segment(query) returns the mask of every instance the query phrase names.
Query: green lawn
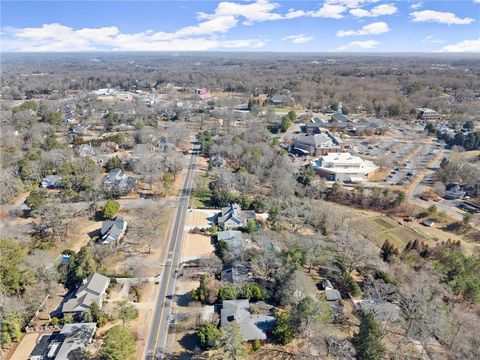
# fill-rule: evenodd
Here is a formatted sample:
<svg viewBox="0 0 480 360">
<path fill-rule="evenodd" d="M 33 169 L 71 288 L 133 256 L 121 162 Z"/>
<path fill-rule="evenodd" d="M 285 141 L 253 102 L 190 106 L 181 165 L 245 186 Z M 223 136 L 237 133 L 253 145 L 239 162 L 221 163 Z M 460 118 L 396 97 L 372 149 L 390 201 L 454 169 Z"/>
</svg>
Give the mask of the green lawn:
<svg viewBox="0 0 480 360">
<path fill-rule="evenodd" d="M 208 187 L 211 180 L 212 179 L 204 174 L 196 174 L 195 183 L 197 184 L 201 184 L 200 186 L 203 190 L 201 194 L 193 190 L 190 200 L 190 206 L 196 208 L 208 208 L 210 204 L 211 197 L 211 193 Z"/>
</svg>

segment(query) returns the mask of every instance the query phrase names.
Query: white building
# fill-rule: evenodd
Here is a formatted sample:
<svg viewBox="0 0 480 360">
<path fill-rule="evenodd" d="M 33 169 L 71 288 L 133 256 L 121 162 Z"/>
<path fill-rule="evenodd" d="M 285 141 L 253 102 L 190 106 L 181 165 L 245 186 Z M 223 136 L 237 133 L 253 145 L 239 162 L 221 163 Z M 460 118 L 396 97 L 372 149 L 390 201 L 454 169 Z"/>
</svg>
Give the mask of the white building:
<svg viewBox="0 0 480 360">
<path fill-rule="evenodd" d="M 321 176 L 330 181 L 348 182 L 357 183 L 362 182 L 367 180 L 369 175 L 376 171 L 379 167 L 372 162 L 365 160 L 357 156 L 354 156 L 349 153 L 330 153 L 315 160 L 311 163 L 311 167 Z"/>
</svg>

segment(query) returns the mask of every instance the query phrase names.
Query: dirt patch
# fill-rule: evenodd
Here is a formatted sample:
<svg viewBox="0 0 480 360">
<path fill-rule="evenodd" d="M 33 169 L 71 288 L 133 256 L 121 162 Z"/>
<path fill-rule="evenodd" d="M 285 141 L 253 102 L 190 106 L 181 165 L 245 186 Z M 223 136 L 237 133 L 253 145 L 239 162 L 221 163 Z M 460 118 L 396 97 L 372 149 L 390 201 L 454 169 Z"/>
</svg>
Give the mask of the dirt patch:
<svg viewBox="0 0 480 360">
<path fill-rule="evenodd" d="M 219 210 L 210 210 L 196 209 L 192 209 L 187 212 L 186 223 L 186 228 L 192 228 L 197 227 L 201 228 L 210 226 L 211 221 L 216 214 L 218 214 Z"/>
<path fill-rule="evenodd" d="M 215 249 L 213 245 L 210 237 L 205 235 L 199 234 L 195 234 L 187 233 L 185 235 L 185 239 L 182 251 L 182 261 L 186 261 L 198 259 L 203 257 L 207 257 L 213 253 Z"/>
</svg>

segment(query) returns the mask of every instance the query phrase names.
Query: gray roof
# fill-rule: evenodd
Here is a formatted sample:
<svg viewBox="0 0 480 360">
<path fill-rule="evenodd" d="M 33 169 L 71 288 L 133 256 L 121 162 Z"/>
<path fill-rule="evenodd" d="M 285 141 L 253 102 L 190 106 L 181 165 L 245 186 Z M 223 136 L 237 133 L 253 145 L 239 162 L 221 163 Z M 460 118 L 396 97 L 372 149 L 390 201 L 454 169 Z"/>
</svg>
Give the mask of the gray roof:
<svg viewBox="0 0 480 360">
<path fill-rule="evenodd" d="M 329 133 L 322 133 L 320 134 L 298 134 L 295 138 L 295 147 L 300 149 L 311 148 L 325 148 L 336 147 L 340 146 L 342 142 L 340 139 L 333 136 Z"/>
<path fill-rule="evenodd" d="M 62 312 L 83 312 L 89 309 L 92 303 L 96 303 L 100 306 L 108 286 L 110 282 L 110 278 L 97 273 L 94 273 L 84 280 L 82 284 L 75 292 L 71 298 L 62 305 Z"/>
<path fill-rule="evenodd" d="M 79 349 L 83 350 L 86 349 L 92 338 L 95 332 L 96 328 L 96 323 L 82 323 L 68 324 L 64 325 L 60 333 L 65 335 L 65 339 L 62 344 L 54 360 L 66 360 L 70 359 L 68 356 L 71 351 Z"/>
<path fill-rule="evenodd" d="M 118 216 L 115 219 L 111 220 L 104 221 L 102 225 L 101 232 L 101 237 L 102 243 L 106 244 L 112 241 L 116 241 L 120 240 L 122 236 L 123 236 L 127 226 L 127 222 L 122 217 Z"/>
<path fill-rule="evenodd" d="M 276 94 L 278 95 L 273 95 L 270 99 L 271 102 L 276 103 L 289 103 L 294 102 L 293 98 L 291 96 L 287 95 Z"/>
<path fill-rule="evenodd" d="M 221 273 L 221 280 L 227 282 L 234 283 L 234 284 L 246 282 L 252 279 L 252 267 L 251 263 L 247 263 L 236 261 L 231 264 L 225 266 Z"/>
<path fill-rule="evenodd" d="M 221 212 L 218 218 L 218 224 L 223 227 L 228 220 L 230 226 L 236 226 L 240 227 L 245 225 L 247 221 L 251 219 L 255 219 L 255 211 L 251 210 L 242 210 L 239 204 L 233 203 L 226 207 L 222 208 Z"/>
<path fill-rule="evenodd" d="M 336 111 L 331 117 L 331 121 L 333 121 L 341 123 L 351 122 L 351 120 L 345 115 L 340 112 Z"/>
<path fill-rule="evenodd" d="M 121 180 L 125 177 L 125 175 L 122 170 L 118 168 L 113 168 L 115 169 L 111 169 L 107 175 L 105 177 L 104 182 L 108 184 L 114 184 L 117 182 Z"/>
<path fill-rule="evenodd" d="M 77 134 L 81 134 L 85 132 L 90 126 L 90 125 L 81 123 L 83 124 L 79 124 L 71 129 L 71 132 Z"/>
<path fill-rule="evenodd" d="M 61 176 L 57 175 L 47 175 L 47 176 L 43 178 L 41 183 L 43 188 L 52 188 L 61 186 Z"/>
<path fill-rule="evenodd" d="M 259 314 L 251 314 L 249 308 L 249 300 L 227 300 L 223 302 L 223 307 L 221 311 L 221 327 L 223 328 L 232 323 L 236 323 L 240 328 L 245 341 L 249 341 L 258 339 L 261 340 L 267 340 L 266 331 L 270 329 L 274 326 L 274 317 L 269 315 Z"/>
<path fill-rule="evenodd" d="M 341 295 L 339 291 L 335 289 L 328 289 L 330 290 L 325 290 L 325 296 L 327 301 L 336 301 L 341 300 Z"/>
<path fill-rule="evenodd" d="M 91 145 L 87 144 L 81 144 L 75 148 L 75 151 L 80 157 L 93 156 L 95 155 L 95 150 Z"/>
<path fill-rule="evenodd" d="M 221 231 L 217 233 L 217 238 L 218 240 L 222 240 L 224 241 L 236 238 L 241 238 L 242 234 L 242 232 L 237 230 L 228 230 L 224 231 Z"/>
<path fill-rule="evenodd" d="M 118 168 L 110 169 L 110 172 L 105 176 L 104 181 L 104 185 L 108 188 L 116 187 L 119 190 L 123 192 L 127 192 L 134 189 L 136 185 L 136 179 L 130 176 L 127 176 L 122 170 Z"/>
<path fill-rule="evenodd" d="M 86 349 L 91 341 L 96 329 L 96 323 L 82 323 L 66 324 L 60 332 L 55 332 L 51 334 L 45 334 L 41 335 L 35 347 L 30 355 L 30 359 L 53 360 L 70 360 L 69 354 L 73 351 L 78 350 L 82 351 Z"/>
</svg>

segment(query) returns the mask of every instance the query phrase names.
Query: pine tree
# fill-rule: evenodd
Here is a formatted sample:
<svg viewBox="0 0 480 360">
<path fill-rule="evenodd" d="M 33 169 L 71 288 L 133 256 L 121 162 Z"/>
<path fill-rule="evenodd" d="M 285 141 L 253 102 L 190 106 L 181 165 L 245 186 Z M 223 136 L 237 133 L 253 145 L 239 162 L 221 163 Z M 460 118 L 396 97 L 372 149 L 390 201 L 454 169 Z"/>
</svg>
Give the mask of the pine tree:
<svg viewBox="0 0 480 360">
<path fill-rule="evenodd" d="M 393 258 L 395 256 L 399 254 L 398 248 L 397 248 L 388 240 L 386 240 L 382 246 L 380 255 L 382 259 L 386 262 L 390 262 Z"/>
<path fill-rule="evenodd" d="M 219 342 L 216 347 L 217 349 L 211 358 L 213 360 L 234 360 L 242 358 L 243 356 L 247 354 L 247 350 L 243 336 L 241 332 L 240 326 L 236 324 L 231 324 L 222 330 Z"/>
<path fill-rule="evenodd" d="M 360 330 L 353 338 L 352 342 L 357 351 L 358 358 L 361 360 L 376 360 L 381 359 L 385 350 L 381 342 L 382 332 L 379 325 L 376 321 L 373 313 L 369 313 L 361 319 Z"/>
</svg>

